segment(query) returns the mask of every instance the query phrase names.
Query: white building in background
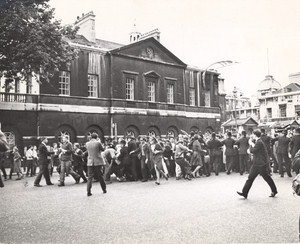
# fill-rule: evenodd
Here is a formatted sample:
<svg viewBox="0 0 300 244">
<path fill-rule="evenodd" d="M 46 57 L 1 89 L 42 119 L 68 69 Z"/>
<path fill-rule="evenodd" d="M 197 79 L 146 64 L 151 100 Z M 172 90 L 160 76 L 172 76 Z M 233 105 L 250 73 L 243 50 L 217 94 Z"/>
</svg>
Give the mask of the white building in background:
<svg viewBox="0 0 300 244">
<path fill-rule="evenodd" d="M 260 114 L 261 122 L 267 122 L 286 121 L 297 120 L 300 116 L 300 85 L 296 83 L 292 83 L 277 91 L 267 95 L 259 97 L 260 107 Z"/>
<path fill-rule="evenodd" d="M 235 119 L 243 119 L 251 117 L 252 118 L 257 121 L 259 120 L 259 108 L 256 97 L 251 97 L 251 98 L 244 95 L 239 89 L 235 87 L 233 91 L 226 95 L 225 99 L 226 101 L 226 120 L 237 118 Z"/>
</svg>

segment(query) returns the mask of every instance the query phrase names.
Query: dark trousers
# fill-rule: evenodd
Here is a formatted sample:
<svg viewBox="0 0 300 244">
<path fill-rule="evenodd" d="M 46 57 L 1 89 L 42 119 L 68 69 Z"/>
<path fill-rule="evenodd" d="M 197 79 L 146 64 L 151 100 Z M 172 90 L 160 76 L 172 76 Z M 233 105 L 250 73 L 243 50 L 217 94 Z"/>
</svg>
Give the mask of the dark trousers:
<svg viewBox="0 0 300 244">
<path fill-rule="evenodd" d="M 30 176 L 33 176 L 34 172 L 34 161 L 32 160 L 27 160 L 27 171 L 26 175 L 29 175 L 29 171 L 30 172 Z"/>
<path fill-rule="evenodd" d="M 4 187 L 4 185 L 1 174 L 0 175 L 0 187 Z"/>
<path fill-rule="evenodd" d="M 233 155 L 226 155 L 226 169 L 227 173 L 230 173 L 234 165 L 235 156 Z"/>
<path fill-rule="evenodd" d="M 148 180 L 149 176 L 149 171 L 148 166 L 145 162 L 146 160 L 146 156 L 141 156 L 141 161 L 140 159 L 141 164 L 141 168 L 142 178 L 144 180 Z"/>
<path fill-rule="evenodd" d="M 269 174 L 268 168 L 265 164 L 265 166 L 257 166 L 253 165 L 250 170 L 248 178 L 244 186 L 242 191 L 245 196 L 247 197 L 248 195 L 248 193 L 254 181 L 259 174 L 263 177 L 263 179 L 267 182 L 270 187 L 272 192 L 277 193 L 277 189 L 273 180 Z"/>
<path fill-rule="evenodd" d="M 248 154 L 240 154 L 239 156 L 240 172 L 241 176 L 245 171 L 248 171 Z"/>
<path fill-rule="evenodd" d="M 216 175 L 218 175 L 220 171 L 221 157 L 222 156 L 216 155 L 210 155 L 210 164 L 211 164 Z"/>
<path fill-rule="evenodd" d="M 45 180 L 47 185 L 51 184 L 49 171 L 48 166 L 49 165 L 43 164 L 39 166 L 39 172 L 34 182 L 35 185 L 39 184 L 41 180 L 42 176 L 44 176 Z"/>
<path fill-rule="evenodd" d="M 130 164 L 130 172 L 132 176 L 132 180 L 136 181 L 138 179 L 137 170 L 137 160 L 138 160 L 136 156 L 133 156 L 129 158 Z"/>
<path fill-rule="evenodd" d="M 100 165 L 98 166 L 87 166 L 88 172 L 87 193 L 91 193 L 92 183 L 94 176 L 97 179 L 99 179 L 100 185 L 103 191 L 107 190 L 106 189 L 106 185 L 105 182 L 103 178 L 103 175 L 101 167 L 103 167 Z"/>
<path fill-rule="evenodd" d="M 123 175 L 123 171 L 124 167 L 123 163 L 120 163 L 119 165 L 114 161 L 113 161 L 109 168 L 107 174 L 106 172 L 106 176 L 105 180 L 108 181 L 110 180 L 110 177 L 113 173 L 117 176 L 115 177 L 121 178 Z"/>
<path fill-rule="evenodd" d="M 279 168 L 279 174 L 283 176 L 284 174 L 283 167 L 284 165 L 288 176 L 291 176 L 291 164 L 290 160 L 288 156 L 288 153 L 280 154 L 282 153 L 277 153 L 278 162 Z"/>
<path fill-rule="evenodd" d="M 176 161 L 176 163 L 180 166 L 183 178 L 184 177 L 185 177 L 191 173 L 191 167 L 187 161 L 183 158 L 177 158 Z"/>
<path fill-rule="evenodd" d="M 0 163 L 2 174 L 3 172 L 4 179 L 7 179 L 7 175 L 4 165 L 4 161 Z"/>
<path fill-rule="evenodd" d="M 82 165 L 78 165 L 73 167 L 75 172 L 82 178 L 85 183 L 87 181 L 87 179 L 84 174 L 83 167 Z"/>
</svg>

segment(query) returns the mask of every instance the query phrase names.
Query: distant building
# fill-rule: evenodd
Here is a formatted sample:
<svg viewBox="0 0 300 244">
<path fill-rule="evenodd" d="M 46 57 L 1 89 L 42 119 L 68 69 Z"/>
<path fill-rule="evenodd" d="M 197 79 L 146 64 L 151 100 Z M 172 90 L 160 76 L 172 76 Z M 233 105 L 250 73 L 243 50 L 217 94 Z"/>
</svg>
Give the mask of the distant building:
<svg viewBox="0 0 300 244">
<path fill-rule="evenodd" d="M 289 75 L 289 82 L 292 83 L 296 83 L 300 85 L 300 72 L 296 72 L 298 73 L 293 73 Z"/>
<path fill-rule="evenodd" d="M 288 121 L 300 118 L 300 86 L 296 83 L 291 83 L 283 88 L 271 94 L 259 97 L 260 107 L 260 114 L 261 122 L 285 121 L 284 120 Z"/>
<path fill-rule="evenodd" d="M 264 80 L 260 82 L 258 88 L 257 93 L 258 91 L 258 97 L 268 95 L 266 94 L 271 94 L 276 91 L 280 89 L 281 89 L 281 87 L 280 83 L 275 80 L 272 75 L 267 75 Z"/>
<path fill-rule="evenodd" d="M 226 121 L 233 118 L 240 119 L 245 119 L 251 117 L 258 122 L 259 118 L 259 107 L 257 103 L 256 99 L 252 99 L 248 97 L 244 96 L 244 95 L 239 89 L 235 88 L 234 90 L 225 97 L 226 103 L 226 117 L 225 121 Z"/>
</svg>

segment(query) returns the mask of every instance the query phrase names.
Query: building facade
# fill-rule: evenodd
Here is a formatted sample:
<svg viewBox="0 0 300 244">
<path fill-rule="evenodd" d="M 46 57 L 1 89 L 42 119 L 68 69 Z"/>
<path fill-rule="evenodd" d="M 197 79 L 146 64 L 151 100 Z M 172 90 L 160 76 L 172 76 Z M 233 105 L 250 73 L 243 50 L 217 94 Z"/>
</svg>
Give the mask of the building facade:
<svg viewBox="0 0 300 244">
<path fill-rule="evenodd" d="M 201 80 L 202 70 L 189 67 L 179 59 L 165 47 L 154 37 L 149 37 L 127 45 L 123 45 L 98 39 L 95 38 L 95 15 L 91 12 L 78 18 L 76 24 L 80 29 L 78 37 L 70 43 L 79 49 L 79 56 L 70 66 L 66 66 L 54 75 L 49 83 L 39 84 L 36 80 L 32 82 L 34 89 L 13 89 L 9 91 L 2 90 L 0 94 L 0 116 L 1 128 L 6 134 L 11 146 L 17 145 L 21 148 L 30 144 L 36 144 L 39 136 L 47 136 L 51 142 L 58 141 L 61 136 L 65 134 L 69 135 L 72 142 L 85 142 L 92 132 L 97 132 L 103 140 L 105 136 L 142 135 L 164 136 L 168 135 L 177 136 L 182 129 L 187 132 L 193 131 L 220 130 L 220 114 L 218 86 L 218 73 L 211 71 L 206 72 L 205 80 Z"/>
</svg>

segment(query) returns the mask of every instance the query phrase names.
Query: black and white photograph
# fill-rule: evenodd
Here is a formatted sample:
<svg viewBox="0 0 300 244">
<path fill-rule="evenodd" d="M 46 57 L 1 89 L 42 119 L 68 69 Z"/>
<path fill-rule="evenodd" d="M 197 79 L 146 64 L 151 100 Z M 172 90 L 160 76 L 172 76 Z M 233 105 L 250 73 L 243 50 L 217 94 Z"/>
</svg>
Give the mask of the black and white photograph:
<svg viewBox="0 0 300 244">
<path fill-rule="evenodd" d="M 0 0 L 0 243 L 52 243 L 150 244 L 271 243 L 300 243 L 300 0 L 45 0 Z"/>
</svg>

